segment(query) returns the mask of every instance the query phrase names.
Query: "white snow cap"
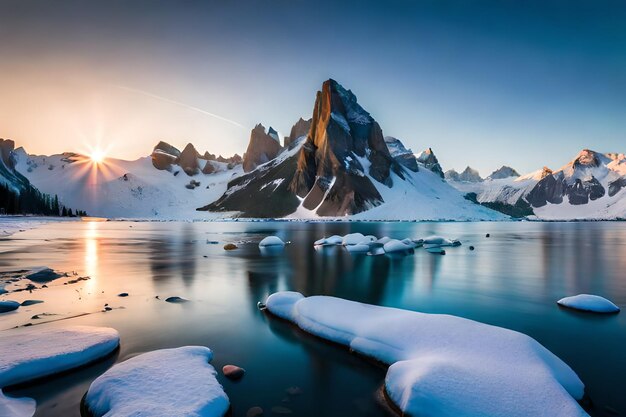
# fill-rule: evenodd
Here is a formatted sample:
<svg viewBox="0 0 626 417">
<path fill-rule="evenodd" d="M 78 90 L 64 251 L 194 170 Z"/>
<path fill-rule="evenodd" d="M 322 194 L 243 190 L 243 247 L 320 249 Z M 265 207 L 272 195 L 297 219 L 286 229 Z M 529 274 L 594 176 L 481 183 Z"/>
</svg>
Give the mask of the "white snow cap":
<svg viewBox="0 0 626 417">
<path fill-rule="evenodd" d="M 259 246 L 259 247 L 280 246 L 285 246 L 286 243 L 283 240 L 276 236 L 268 236 L 266 237 L 260 241 Z"/>
<path fill-rule="evenodd" d="M 0 387 L 18 384 L 69 370 L 84 365 L 109 354 L 119 346 L 119 334 L 115 329 L 103 327 L 75 326 L 52 329 L 43 329 L 39 326 L 4 331 L 0 340 Z"/>
<path fill-rule="evenodd" d="M 304 298 L 300 293 L 280 292 L 271 295 L 266 302 L 268 311 L 280 317 L 291 321 L 309 333 L 344 345 L 357 352 L 391 365 L 386 376 L 385 387 L 390 398 L 405 414 L 426 417 L 580 417 L 588 416 L 576 401 L 584 396 L 584 385 L 570 367 L 532 338 L 521 333 L 449 315 L 428 314 L 364 304 L 326 296 L 315 296 Z"/>
<path fill-rule="evenodd" d="M 158 350 L 142 354 L 115 365 L 92 383 L 85 398 L 85 403 L 95 417 L 116 417 L 139 416 L 163 417 L 180 416 L 211 417 L 223 417 L 229 409 L 229 400 L 216 378 L 216 371 L 210 363 L 213 355 L 209 348 L 198 346 L 187 346 L 178 348 Z"/>
<path fill-rule="evenodd" d="M 598 313 L 616 313 L 620 311 L 620 308 L 612 302 L 607 299 L 596 295 L 580 294 L 575 296 L 567 297 L 560 299 L 557 303 L 562 306 L 583 311 L 586 311 Z"/>
</svg>

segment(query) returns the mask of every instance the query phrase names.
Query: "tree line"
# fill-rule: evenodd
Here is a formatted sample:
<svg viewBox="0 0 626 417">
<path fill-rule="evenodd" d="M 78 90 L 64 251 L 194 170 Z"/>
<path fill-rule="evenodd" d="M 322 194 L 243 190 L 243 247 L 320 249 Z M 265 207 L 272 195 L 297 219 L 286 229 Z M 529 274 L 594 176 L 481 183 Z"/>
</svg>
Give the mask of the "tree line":
<svg viewBox="0 0 626 417">
<path fill-rule="evenodd" d="M 80 216 L 87 216 L 86 212 L 82 210 L 73 210 L 60 204 L 57 194 L 53 197 L 40 191 L 29 185 L 25 189 L 18 193 L 6 184 L 0 182 L 0 214 L 27 214 L 51 216 L 73 217 Z"/>
</svg>

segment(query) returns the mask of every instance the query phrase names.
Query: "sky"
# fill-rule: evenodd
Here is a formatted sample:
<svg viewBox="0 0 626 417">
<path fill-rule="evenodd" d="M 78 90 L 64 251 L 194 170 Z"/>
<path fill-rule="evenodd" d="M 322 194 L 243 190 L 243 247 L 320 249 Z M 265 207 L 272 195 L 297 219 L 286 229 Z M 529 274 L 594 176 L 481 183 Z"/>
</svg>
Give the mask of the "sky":
<svg viewBox="0 0 626 417">
<path fill-rule="evenodd" d="M 396 136 L 416 152 L 431 147 L 445 169 L 473 166 L 484 176 L 505 163 L 523 173 L 546 166 L 560 168 L 585 147 L 604 152 L 626 153 L 626 1 L 453 1 L 449 0 L 325 1 L 282 0 L 234 1 L 58 1 L 4 0 L 0 2 L 0 137 L 13 139 L 30 153 L 47 154 L 104 147 L 110 156 L 132 159 L 148 155 L 160 139 L 181 147 L 192 141 L 201 152 L 229 155 L 245 152 L 251 128 L 260 122 L 286 135 L 299 117 L 310 118 L 316 94 L 323 81 L 331 77 L 354 92 L 365 109 L 379 122 L 385 135 Z"/>
</svg>

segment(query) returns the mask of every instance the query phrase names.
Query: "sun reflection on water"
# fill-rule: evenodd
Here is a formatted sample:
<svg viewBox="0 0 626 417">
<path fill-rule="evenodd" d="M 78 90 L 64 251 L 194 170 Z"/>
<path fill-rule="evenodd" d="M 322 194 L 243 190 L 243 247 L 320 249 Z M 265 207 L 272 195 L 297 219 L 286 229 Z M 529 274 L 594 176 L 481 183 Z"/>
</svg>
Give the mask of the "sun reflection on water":
<svg viewBox="0 0 626 417">
<path fill-rule="evenodd" d="M 90 277 L 90 280 L 86 281 L 85 288 L 88 291 L 93 290 L 97 281 L 98 273 L 98 263 L 99 259 L 98 255 L 99 249 L 99 222 L 95 221 L 87 222 L 87 227 L 85 230 L 85 248 L 84 267 L 86 275 Z"/>
</svg>

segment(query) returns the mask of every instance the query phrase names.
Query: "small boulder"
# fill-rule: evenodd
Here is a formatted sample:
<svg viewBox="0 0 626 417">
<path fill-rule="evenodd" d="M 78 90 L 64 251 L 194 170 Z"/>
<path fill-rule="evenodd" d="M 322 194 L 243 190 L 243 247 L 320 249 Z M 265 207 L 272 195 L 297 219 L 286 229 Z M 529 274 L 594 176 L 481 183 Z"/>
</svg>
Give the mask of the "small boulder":
<svg viewBox="0 0 626 417">
<path fill-rule="evenodd" d="M 238 248 L 235 244 L 231 243 L 227 243 L 224 247 L 225 248 L 223 249 L 228 251 L 238 249 Z"/>
<path fill-rule="evenodd" d="M 241 379 L 244 375 L 246 371 L 242 368 L 235 365 L 225 365 L 222 369 L 224 376 L 232 380 L 237 380 Z"/>
<path fill-rule="evenodd" d="M 125 297 L 129 296 L 129 294 L 125 292 L 123 292 L 117 295 L 120 297 Z"/>
<path fill-rule="evenodd" d="M 261 407 L 255 406 L 256 407 L 251 407 L 246 413 L 246 417 L 258 417 L 263 416 L 263 410 Z"/>
<path fill-rule="evenodd" d="M 41 300 L 26 300 L 21 303 L 21 306 L 28 306 L 36 304 L 43 303 L 43 301 Z"/>
<path fill-rule="evenodd" d="M 164 301 L 171 303 L 184 303 L 189 301 L 189 300 L 176 296 L 171 296 L 173 297 L 169 297 Z"/>
<path fill-rule="evenodd" d="M 20 307 L 20 303 L 10 300 L 2 300 L 4 301 L 0 301 L 0 313 L 4 313 L 8 312 L 13 311 Z"/>
</svg>

